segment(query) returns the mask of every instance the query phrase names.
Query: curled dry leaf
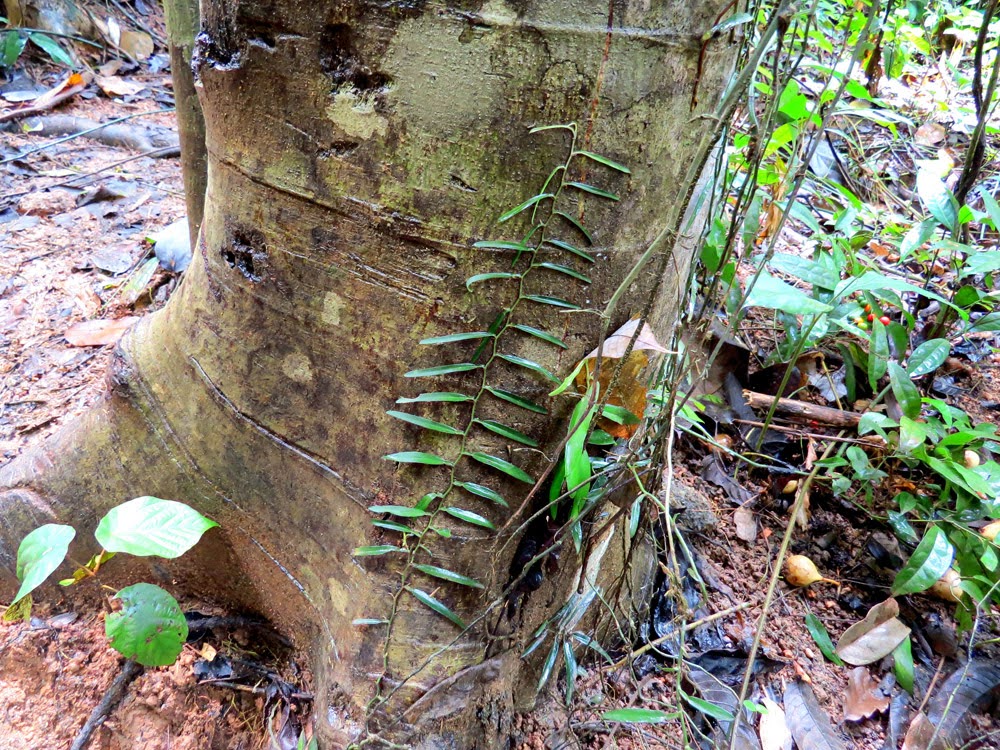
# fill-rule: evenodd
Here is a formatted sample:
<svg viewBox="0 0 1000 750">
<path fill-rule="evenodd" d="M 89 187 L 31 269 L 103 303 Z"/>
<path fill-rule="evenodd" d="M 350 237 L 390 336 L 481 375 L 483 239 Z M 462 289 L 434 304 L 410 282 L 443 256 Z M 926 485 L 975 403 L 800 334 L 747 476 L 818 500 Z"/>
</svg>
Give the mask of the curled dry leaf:
<svg viewBox="0 0 1000 750">
<path fill-rule="evenodd" d="M 925 714 L 918 714 L 911 724 L 904 741 L 903 750 L 940 750 L 961 745 L 967 721 L 976 710 L 985 707 L 1000 690 L 1000 665 L 974 660 L 952 673 L 930 700 Z"/>
<path fill-rule="evenodd" d="M 847 750 L 846 746 L 832 725 L 829 717 L 820 707 L 811 687 L 802 681 L 794 681 L 787 686 L 784 693 L 784 701 L 786 721 L 796 744 L 800 750 Z"/>
<path fill-rule="evenodd" d="M 745 505 L 742 505 L 735 510 L 734 519 L 737 537 L 743 541 L 749 543 L 756 541 L 757 531 L 757 525 L 755 516 L 752 510 Z"/>
<path fill-rule="evenodd" d="M 767 697 L 763 697 L 762 702 L 768 712 L 761 715 L 759 726 L 759 733 L 762 750 L 793 750 L 793 739 L 787 724 L 785 714 L 781 707 L 774 701 Z"/>
<path fill-rule="evenodd" d="M 890 703 L 890 696 L 883 693 L 878 683 L 871 676 L 865 667 L 860 666 L 852 669 L 848 676 L 848 682 L 844 700 L 844 720 L 849 721 L 859 721 L 886 710 Z"/>
<path fill-rule="evenodd" d="M 937 123 L 929 122 L 918 127 L 914 134 L 914 139 L 915 143 L 927 146 L 933 146 L 942 142 L 946 135 L 945 127 Z"/>
<path fill-rule="evenodd" d="M 102 346 L 115 343 L 128 328 L 140 318 L 136 316 L 128 316 L 118 319 L 100 319 L 81 322 L 72 326 L 64 332 L 64 336 L 70 345 L 79 347 L 90 346 Z"/>
<path fill-rule="evenodd" d="M 892 652 L 910 633 L 910 629 L 898 619 L 899 609 L 895 599 L 891 598 L 871 608 L 865 619 L 853 625 L 840 637 L 835 652 L 846 662 L 853 665 L 865 665 L 881 659 Z"/>
</svg>

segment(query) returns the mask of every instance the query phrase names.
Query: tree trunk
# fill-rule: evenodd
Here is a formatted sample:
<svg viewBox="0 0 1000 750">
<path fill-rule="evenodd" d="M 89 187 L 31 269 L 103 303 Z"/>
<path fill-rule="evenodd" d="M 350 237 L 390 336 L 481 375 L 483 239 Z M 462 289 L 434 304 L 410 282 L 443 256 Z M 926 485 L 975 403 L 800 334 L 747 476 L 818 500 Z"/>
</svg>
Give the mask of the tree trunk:
<svg viewBox="0 0 1000 750">
<path fill-rule="evenodd" d="M 176 566 L 149 572 L 179 588 L 258 610 L 298 639 L 312 656 L 320 737 L 333 749 L 379 729 L 413 747 L 497 748 L 515 705 L 530 704 L 539 664 L 520 659 L 531 633 L 577 591 L 581 562 L 568 544 L 561 561 L 510 622 L 484 610 L 508 584 L 524 514 L 512 520 L 529 486 L 460 454 L 480 452 L 503 458 L 538 478 L 564 435 L 573 401 L 548 398 L 553 385 L 531 369 L 490 356 L 496 352 L 528 358 L 562 377 L 597 344 L 605 303 L 661 229 L 668 208 L 686 199 L 685 178 L 710 126 L 696 116 L 716 102 L 732 67 L 728 40 L 701 41 L 727 3 L 627 0 L 603 8 L 553 0 L 421 3 L 248 1 L 206 3 L 195 63 L 207 128 L 209 190 L 195 259 L 167 308 L 141 321 L 117 346 L 104 403 L 53 440 L 0 471 L 3 553 L 8 584 L 22 534 L 54 517 L 89 531 L 106 509 L 141 493 L 185 501 L 222 524 Z M 529 226 L 530 209 L 498 226 L 497 216 L 540 192 L 554 167 L 567 161 L 572 136 L 565 128 L 529 133 L 531 126 L 578 122 L 576 148 L 602 154 L 631 168 L 627 176 L 583 156 L 572 159 L 568 176 L 622 196 L 618 203 L 566 186 L 554 206 L 587 226 L 593 235 L 592 265 L 550 243 L 516 261 L 519 279 L 496 278 L 465 288 L 468 276 L 511 272 L 515 253 L 471 246 L 478 240 L 520 240 Z M 657 290 L 650 324 L 667 337 L 688 276 L 690 249 L 668 242 L 669 274 L 661 286 L 651 272 L 640 274 L 611 324 L 624 323 Z M 414 505 L 423 495 L 452 487 L 445 499 L 430 498 L 427 516 L 406 521 L 418 529 L 430 521 L 451 538 L 428 532 L 417 555 L 355 556 L 357 546 L 400 544 L 400 534 L 372 526 L 369 506 Z M 514 308 L 479 362 L 490 366 L 437 378 L 405 377 L 410 370 L 472 360 L 480 340 L 421 347 L 424 337 L 488 329 L 500 310 Z M 458 427 L 461 437 L 423 430 L 385 414 L 394 408 Z M 501 420 L 539 441 L 533 450 L 468 422 Z M 471 393 L 475 402 L 394 404 L 423 390 Z M 441 455 L 455 467 L 391 463 L 382 457 L 403 450 Z M 444 582 L 410 565 L 431 564 L 477 580 L 484 589 Z M 472 626 L 465 633 L 409 592 L 426 591 Z M 482 389 L 484 383 L 544 405 L 548 414 L 530 413 Z M 489 486 L 506 498 L 509 509 L 453 486 L 454 478 Z M 587 245 L 568 220 L 553 219 L 548 239 Z M 593 560 L 622 558 L 619 535 L 592 542 Z M 562 272 L 528 267 L 533 260 L 559 263 L 591 277 L 589 286 Z M 443 506 L 476 513 L 501 533 L 438 511 Z M 562 349 L 512 326 L 542 328 L 566 342 Z M 562 297 L 584 311 L 539 303 L 524 295 Z M 357 619 L 391 620 L 391 625 L 357 626 Z"/>
</svg>

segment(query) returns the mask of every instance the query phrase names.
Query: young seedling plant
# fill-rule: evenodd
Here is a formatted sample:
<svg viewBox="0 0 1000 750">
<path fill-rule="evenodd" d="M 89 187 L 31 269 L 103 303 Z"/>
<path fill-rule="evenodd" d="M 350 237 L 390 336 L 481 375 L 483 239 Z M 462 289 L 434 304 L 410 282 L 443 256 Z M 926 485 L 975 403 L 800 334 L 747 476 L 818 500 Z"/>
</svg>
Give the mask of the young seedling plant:
<svg viewBox="0 0 1000 750">
<path fill-rule="evenodd" d="M 218 524 L 183 503 L 149 496 L 139 497 L 112 508 L 100 521 L 94 534 L 103 550 L 59 584 L 69 586 L 96 575 L 102 566 L 118 553 L 172 559 L 181 556 L 195 545 L 206 531 Z M 121 604 L 120 610 L 107 614 L 105 621 L 105 630 L 111 646 L 124 656 L 146 666 L 165 666 L 175 663 L 188 636 L 187 623 L 177 602 L 168 592 L 156 585 L 140 582 L 121 589 L 114 596 Z M 68 525 L 46 524 L 29 533 L 22 541 L 18 549 L 16 573 L 21 585 L 13 602 L 2 615 L 5 621 L 26 620 L 30 617 L 32 594 L 66 559 L 70 542 L 75 538 L 76 530 Z"/>
</svg>

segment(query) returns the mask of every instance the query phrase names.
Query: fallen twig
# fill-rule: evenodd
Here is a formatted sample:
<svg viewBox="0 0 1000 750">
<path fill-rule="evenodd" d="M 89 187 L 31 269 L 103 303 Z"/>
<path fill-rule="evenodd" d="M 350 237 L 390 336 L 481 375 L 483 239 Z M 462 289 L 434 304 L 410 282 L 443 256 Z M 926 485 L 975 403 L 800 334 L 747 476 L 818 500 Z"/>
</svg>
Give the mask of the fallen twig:
<svg viewBox="0 0 1000 750">
<path fill-rule="evenodd" d="M 779 398 L 765 394 L 744 390 L 743 394 L 752 408 L 770 408 L 772 404 L 776 404 L 776 411 L 785 415 L 838 427 L 854 427 L 858 425 L 863 415 L 859 413 L 846 411 L 789 398 Z"/>
</svg>

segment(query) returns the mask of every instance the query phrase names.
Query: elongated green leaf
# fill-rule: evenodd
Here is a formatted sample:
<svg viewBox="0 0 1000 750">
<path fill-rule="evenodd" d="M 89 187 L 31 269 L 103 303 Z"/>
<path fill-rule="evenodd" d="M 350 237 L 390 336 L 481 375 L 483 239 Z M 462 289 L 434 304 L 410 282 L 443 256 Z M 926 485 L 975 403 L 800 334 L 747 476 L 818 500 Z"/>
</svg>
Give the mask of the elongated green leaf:
<svg viewBox="0 0 1000 750">
<path fill-rule="evenodd" d="M 524 299 L 538 303 L 567 309 L 580 309 L 579 306 L 560 298 L 544 295 L 525 295 Z"/>
<path fill-rule="evenodd" d="M 557 129 L 564 129 L 576 134 L 576 127 L 575 123 L 570 123 L 568 124 L 553 124 L 533 127 L 529 130 L 529 134 L 534 134 L 540 132 Z"/>
<path fill-rule="evenodd" d="M 977 191 L 984 204 L 986 211 L 989 216 L 995 230 L 1000 230 L 1000 206 L 986 187 L 984 186 Z"/>
<path fill-rule="evenodd" d="M 591 284 L 591 279 L 585 275 L 574 270 L 566 266 L 549 262 L 542 262 L 534 265 L 535 267 L 554 271 L 561 274 L 566 275 L 581 281 L 587 284 Z"/>
<path fill-rule="evenodd" d="M 914 688 L 914 680 L 915 674 L 910 637 L 908 636 L 897 646 L 893 652 L 893 667 L 896 678 L 902 688 L 912 695 Z"/>
<path fill-rule="evenodd" d="M 363 627 L 388 624 L 388 620 L 377 618 L 356 618 L 352 621 L 352 625 L 358 627 Z"/>
<path fill-rule="evenodd" d="M 519 366 L 532 371 L 540 375 L 553 382 L 558 383 L 559 381 L 554 375 L 545 368 L 538 364 L 530 360 L 515 355 L 507 354 L 498 354 L 497 357 L 512 364 Z"/>
<path fill-rule="evenodd" d="M 476 580 L 450 570 L 436 566 L 424 564 L 414 564 L 413 567 L 430 576 L 462 585 L 474 588 L 482 589 L 484 586 Z"/>
<path fill-rule="evenodd" d="M 868 372 L 869 386 L 876 391 L 878 381 L 888 368 L 889 346 L 888 336 L 886 328 L 877 318 L 872 324 L 871 343 L 868 365 Z"/>
<path fill-rule="evenodd" d="M 394 545 L 375 545 L 373 546 L 363 546 L 355 548 L 352 554 L 357 557 L 368 556 L 378 556 L 393 552 L 404 552 L 405 550 Z"/>
<path fill-rule="evenodd" d="M 829 660 L 839 666 L 844 666 L 844 662 L 837 653 L 827 630 L 824 625 L 813 613 L 810 612 L 805 615 L 805 623 L 810 634 L 824 656 Z"/>
<path fill-rule="evenodd" d="M 928 374 L 934 371 L 944 363 L 950 351 L 950 342 L 946 339 L 938 338 L 926 341 L 919 345 L 911 354 L 907 362 L 907 372 L 910 378 L 917 378 Z"/>
<path fill-rule="evenodd" d="M 455 485 L 475 495 L 492 501 L 504 507 L 509 507 L 508 504 L 500 494 L 494 490 L 486 486 L 471 482 L 456 481 Z"/>
<path fill-rule="evenodd" d="M 896 576 L 892 586 L 892 595 L 897 596 L 921 592 L 929 588 L 942 577 L 951 565 L 955 551 L 944 532 L 938 526 L 930 526 L 911 557 Z"/>
<path fill-rule="evenodd" d="M 545 200 L 554 198 L 554 195 L 550 193 L 543 193 L 534 196 L 518 206 L 506 212 L 499 217 L 497 223 L 503 223 Z"/>
<path fill-rule="evenodd" d="M 469 291 L 472 291 L 472 287 L 476 284 L 491 280 L 504 279 L 518 279 L 521 275 L 510 272 L 491 272 L 478 274 L 470 277 L 466 280 L 466 286 Z"/>
<path fill-rule="evenodd" d="M 426 510 L 413 507 L 399 505 L 387 504 L 385 505 L 374 505 L 367 508 L 371 512 L 377 514 L 383 513 L 406 518 L 415 518 L 430 515 Z"/>
<path fill-rule="evenodd" d="M 551 398 L 559 395 L 568 390 L 584 367 L 587 361 L 586 359 L 581 359 L 567 377 L 563 379 L 557 387 L 553 391 L 548 394 Z"/>
<path fill-rule="evenodd" d="M 31 33 L 27 36 L 31 42 L 46 52 L 53 61 L 59 64 L 69 67 L 73 66 L 73 60 L 61 46 L 57 41 L 47 35 L 39 33 Z"/>
<path fill-rule="evenodd" d="M 591 152 L 590 151 L 578 150 L 572 155 L 580 155 L 625 174 L 631 174 L 630 170 L 626 167 L 602 155 Z"/>
<path fill-rule="evenodd" d="M 560 339 L 544 331 L 534 327 L 522 324 L 515 324 L 510 327 L 535 337 L 564 349 L 568 346 Z"/>
<path fill-rule="evenodd" d="M 583 504 L 589 491 L 589 480 L 592 474 L 592 467 L 585 446 L 586 436 L 596 408 L 584 397 L 579 400 L 571 416 L 568 437 L 564 450 L 565 478 L 567 489 L 572 490 L 573 506 L 570 518 L 575 518 Z"/>
<path fill-rule="evenodd" d="M 529 484 L 533 484 L 534 482 L 530 475 L 515 465 L 503 459 L 480 452 L 472 452 L 465 454 L 470 458 L 498 470 L 519 481 Z"/>
<path fill-rule="evenodd" d="M 931 169 L 924 167 L 918 169 L 916 183 L 917 193 L 931 214 L 950 231 L 954 231 L 958 222 L 958 206 L 954 196 L 939 176 Z"/>
<path fill-rule="evenodd" d="M 575 255 L 591 263 L 595 263 L 596 259 L 586 251 L 578 248 L 567 242 L 553 238 L 545 238 L 544 243 L 555 247 Z"/>
<path fill-rule="evenodd" d="M 30 593 L 40 585 L 56 570 L 66 557 L 69 545 L 76 533 L 72 526 L 56 524 L 45 524 L 26 535 L 18 547 L 15 573 L 21 585 L 12 602 L 17 602 Z"/>
<path fill-rule="evenodd" d="M 594 195 L 600 197 L 614 201 L 619 201 L 619 196 L 589 184 L 576 181 L 565 182 L 565 187 L 571 187 Z"/>
<path fill-rule="evenodd" d="M 495 525 L 490 521 L 481 515 L 468 510 L 452 506 L 444 508 L 443 511 L 448 514 L 463 521 L 486 529 L 495 530 Z"/>
<path fill-rule="evenodd" d="M 427 452 L 407 451 L 382 456 L 384 459 L 401 463 L 409 463 L 429 465 L 451 465 L 448 461 L 436 455 Z"/>
<path fill-rule="evenodd" d="M 416 532 L 411 528 L 403 524 L 397 522 L 377 519 L 371 521 L 372 525 L 387 530 L 407 534 L 415 534 Z"/>
<path fill-rule="evenodd" d="M 428 418 L 399 411 L 394 410 L 390 410 L 385 413 L 395 418 L 425 429 L 450 435 L 462 435 L 463 431 L 449 425 L 444 424 Z"/>
<path fill-rule="evenodd" d="M 3 34 L 2 59 L 0 57 L 0 64 L 5 68 L 11 68 L 17 60 L 24 48 L 27 42 L 27 37 L 23 35 L 15 29 L 7 29 Z"/>
<path fill-rule="evenodd" d="M 793 254 L 776 253 L 768 263 L 771 268 L 827 290 L 833 290 L 841 279 L 837 269 L 829 267 L 825 264 L 816 260 L 807 259 Z"/>
<path fill-rule="evenodd" d="M 432 377 L 456 373 L 465 372 L 477 369 L 481 369 L 481 365 L 470 363 L 458 363 L 419 369 L 410 371 L 404 374 L 404 377 L 410 378 L 425 377 Z"/>
<path fill-rule="evenodd" d="M 618 709 L 606 712 L 601 715 L 601 720 L 609 722 L 636 723 L 661 723 L 678 718 L 677 714 L 664 712 L 659 710 L 635 708 L 627 708 L 625 709 Z"/>
<path fill-rule="evenodd" d="M 710 717 L 722 722 L 732 722 L 735 718 L 732 713 L 722 707 L 695 696 L 689 694 L 682 690 L 678 690 L 685 702 L 700 712 Z"/>
<path fill-rule="evenodd" d="M 401 404 L 435 402 L 466 402 L 474 400 L 471 396 L 454 392 L 427 392 L 411 398 L 402 397 L 396 400 L 396 403 Z"/>
<path fill-rule="evenodd" d="M 467 332 L 444 335 L 422 339 L 419 343 L 423 345 L 437 345 L 448 344 L 458 342 L 492 337 L 491 333 L 480 331 L 474 332 Z"/>
<path fill-rule="evenodd" d="M 913 225 L 904 236 L 900 246 L 900 263 L 915 251 L 922 247 L 934 234 L 938 228 L 938 223 L 936 219 L 927 219 L 920 223 Z"/>
<path fill-rule="evenodd" d="M 491 386 L 487 386 L 485 390 L 497 398 L 520 407 L 529 411 L 540 414 L 547 414 L 547 410 L 531 401 L 508 391 Z"/>
<path fill-rule="evenodd" d="M 519 431 L 494 420 L 476 418 L 474 421 L 486 429 L 507 438 L 531 447 L 538 447 L 538 443 L 530 437 Z"/>
<path fill-rule="evenodd" d="M 100 520 L 94 535 L 104 549 L 110 552 L 122 552 L 139 556 L 155 556 L 171 559 L 181 556 L 197 543 L 204 532 L 219 525 L 183 503 L 153 497 L 143 496 L 129 501 L 113 508 Z"/>
<path fill-rule="evenodd" d="M 464 631 L 468 627 L 459 616 L 437 599 L 422 590 L 407 586 L 406 590 L 422 603 L 438 614 L 443 616 Z"/>
<path fill-rule="evenodd" d="M 524 242 L 500 240 L 494 241 L 481 241 L 474 243 L 473 247 L 483 249 L 514 250 L 520 252 L 524 252 L 532 249 L 523 243 Z"/>
<path fill-rule="evenodd" d="M 581 234 L 582 234 L 590 245 L 593 245 L 593 239 L 590 233 L 578 220 L 562 211 L 555 211 L 553 216 L 558 216 L 568 223 Z"/>
<path fill-rule="evenodd" d="M 554 637 L 552 646 L 544 664 L 540 676 L 538 686 L 539 691 L 547 684 L 556 662 L 559 652 L 559 640 Z"/>
<path fill-rule="evenodd" d="M 637 424 L 641 421 L 639 417 L 627 409 L 623 407 L 611 404 L 607 404 L 603 407 L 602 416 L 607 419 L 618 424 L 625 425 L 630 425 Z"/>
<path fill-rule="evenodd" d="M 820 314 L 832 310 L 831 306 L 811 297 L 804 292 L 766 273 L 762 273 L 759 277 L 745 303 L 749 308 L 754 306 L 778 310 L 795 315 Z"/>
<path fill-rule="evenodd" d="M 904 369 L 894 362 L 889 362 L 888 369 L 891 389 L 903 413 L 912 419 L 916 419 L 920 416 L 921 406 L 920 395 L 916 387 L 912 382 Z"/>
</svg>

